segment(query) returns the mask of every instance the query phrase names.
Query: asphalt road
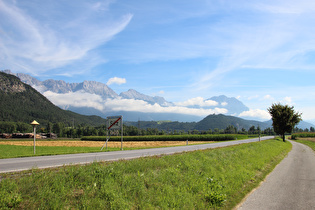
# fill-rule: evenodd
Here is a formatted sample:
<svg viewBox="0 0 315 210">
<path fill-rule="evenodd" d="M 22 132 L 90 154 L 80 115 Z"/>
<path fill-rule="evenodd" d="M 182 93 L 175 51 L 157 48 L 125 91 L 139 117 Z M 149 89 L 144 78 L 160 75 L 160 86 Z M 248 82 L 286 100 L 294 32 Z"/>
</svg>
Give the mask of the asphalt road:
<svg viewBox="0 0 315 210">
<path fill-rule="evenodd" d="M 113 161 L 123 159 L 130 159 L 142 157 L 146 156 L 163 155 L 178 153 L 187 151 L 200 150 L 211 148 L 215 148 L 228 146 L 259 141 L 258 137 L 253 139 L 239 140 L 207 144 L 193 145 L 181 146 L 175 147 L 159 148 L 136 150 L 130 150 L 110 152 L 88 153 L 73 154 L 65 155 L 43 156 L 20 158 L 0 159 L 0 173 L 14 172 L 19 171 L 28 170 L 34 168 L 47 168 L 73 164 L 83 164 L 90 163 L 96 161 Z M 273 138 L 273 136 L 266 137 L 262 137 L 261 140 L 265 140 Z"/>
<path fill-rule="evenodd" d="M 315 210 L 315 154 L 312 149 L 305 145 L 291 141 L 293 148 L 278 166 L 273 170 L 262 184 L 262 185 L 249 195 L 245 201 L 238 209 L 245 210 L 286 210 L 295 209 L 293 210 L 301 209 L 306 210 L 311 209 Z"/>
</svg>

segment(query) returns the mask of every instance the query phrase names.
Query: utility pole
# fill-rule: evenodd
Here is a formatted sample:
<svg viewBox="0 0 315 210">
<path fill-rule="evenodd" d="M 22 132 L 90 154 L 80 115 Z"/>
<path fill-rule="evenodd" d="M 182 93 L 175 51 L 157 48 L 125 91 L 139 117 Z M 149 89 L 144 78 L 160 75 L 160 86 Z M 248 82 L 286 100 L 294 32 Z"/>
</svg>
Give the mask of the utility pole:
<svg viewBox="0 0 315 210">
<path fill-rule="evenodd" d="M 138 118 L 138 135 L 141 135 L 140 126 L 140 118 Z"/>
</svg>

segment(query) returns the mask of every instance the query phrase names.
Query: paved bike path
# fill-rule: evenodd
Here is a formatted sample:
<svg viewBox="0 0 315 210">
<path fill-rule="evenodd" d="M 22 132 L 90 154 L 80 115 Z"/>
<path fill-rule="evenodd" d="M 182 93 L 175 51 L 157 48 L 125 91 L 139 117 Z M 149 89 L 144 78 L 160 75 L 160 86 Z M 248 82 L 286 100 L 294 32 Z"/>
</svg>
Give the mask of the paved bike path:
<svg viewBox="0 0 315 210">
<path fill-rule="evenodd" d="M 285 157 L 282 161 L 269 175 L 259 188 L 258 188 L 248 196 L 244 203 L 240 204 L 242 205 L 236 209 L 245 210 L 272 210 L 309 209 L 315 209 L 315 153 L 310 147 L 290 140 L 293 146 L 287 157 Z"/>
</svg>

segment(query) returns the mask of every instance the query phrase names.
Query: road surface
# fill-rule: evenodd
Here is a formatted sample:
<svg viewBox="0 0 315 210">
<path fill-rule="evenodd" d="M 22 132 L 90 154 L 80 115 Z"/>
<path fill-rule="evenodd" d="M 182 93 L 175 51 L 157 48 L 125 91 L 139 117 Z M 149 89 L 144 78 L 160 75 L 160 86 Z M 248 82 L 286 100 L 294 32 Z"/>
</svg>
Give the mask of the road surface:
<svg viewBox="0 0 315 210">
<path fill-rule="evenodd" d="M 130 159 L 147 156 L 161 155 L 165 154 L 165 155 L 183 152 L 186 151 L 201 150 L 209 148 L 215 148 L 228 146 L 259 141 L 258 137 L 253 139 L 239 140 L 207 144 L 194 145 L 180 146 L 176 147 L 158 148 L 147 149 L 137 150 L 130 150 L 110 152 L 89 153 L 85 153 L 64 155 L 44 156 L 30 157 L 20 158 L 0 159 L 0 173 L 14 172 L 32 169 L 33 168 L 46 168 L 55 167 L 72 164 L 83 164 L 90 163 L 96 161 L 113 161 L 123 159 Z M 266 137 L 261 137 L 261 140 L 265 140 L 273 138 L 273 136 Z"/>
<path fill-rule="evenodd" d="M 273 170 L 262 184 L 262 185 L 249 195 L 245 201 L 238 209 L 243 210 L 280 210 L 301 209 L 306 210 L 311 209 L 315 209 L 315 153 L 311 148 L 305 145 L 291 141 L 293 148 L 278 166 Z"/>
</svg>

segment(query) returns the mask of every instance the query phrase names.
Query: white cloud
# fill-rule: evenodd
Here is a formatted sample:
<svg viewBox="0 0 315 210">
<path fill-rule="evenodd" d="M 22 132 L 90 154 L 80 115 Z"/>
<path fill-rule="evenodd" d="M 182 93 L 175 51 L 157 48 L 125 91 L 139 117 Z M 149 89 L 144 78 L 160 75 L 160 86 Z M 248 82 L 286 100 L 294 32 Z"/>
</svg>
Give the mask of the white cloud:
<svg viewBox="0 0 315 210">
<path fill-rule="evenodd" d="M 222 82 L 227 77 L 227 73 L 240 70 L 246 66 L 251 66 L 252 71 L 259 71 L 265 68 L 280 70 L 291 70 L 315 68 L 313 62 L 305 62 L 311 55 L 314 50 L 313 35 L 315 31 L 309 27 L 314 18 L 315 3 L 305 0 L 301 2 L 293 1 L 270 1 L 266 2 L 252 1 L 241 6 L 234 5 L 234 3 L 226 2 L 233 11 L 232 14 L 237 14 L 242 11 L 244 16 L 248 15 L 247 11 L 257 11 L 255 17 L 251 15 L 252 20 L 247 20 L 237 21 L 239 17 L 231 15 L 231 18 L 235 17 L 235 21 L 227 17 L 223 18 L 221 23 L 211 27 L 213 40 L 205 43 L 211 44 L 213 49 L 217 48 L 218 54 L 218 61 L 217 65 L 205 70 L 203 74 L 199 74 L 194 85 L 198 90 L 206 90 L 210 88 L 222 86 Z M 220 36 L 225 38 L 220 39 Z"/>
<path fill-rule="evenodd" d="M 228 110 L 221 108 L 208 109 L 200 108 L 191 108 L 180 106 L 169 106 L 165 107 L 158 104 L 153 104 L 153 105 L 141 100 L 127 99 L 118 98 L 114 99 L 102 99 L 102 97 L 98 95 L 84 92 L 72 92 L 64 94 L 60 94 L 49 91 L 47 91 L 42 94 L 45 96 L 56 105 L 65 108 L 69 106 L 80 107 L 85 107 L 94 108 L 101 111 L 111 111 L 109 110 L 118 111 L 131 111 L 149 113 L 172 113 L 192 115 L 201 116 L 206 116 L 210 114 L 224 114 L 228 112 Z"/>
<path fill-rule="evenodd" d="M 306 0 L 302 0 L 297 4 L 293 4 L 296 2 L 285 1 L 289 3 L 283 4 L 281 4 L 280 2 L 274 1 L 273 4 L 269 5 L 265 4 L 257 4 L 257 5 L 256 9 L 259 10 L 276 14 L 298 14 L 296 15 L 302 14 L 308 12 L 313 12 L 315 7 L 315 3 L 311 1 Z"/>
<path fill-rule="evenodd" d="M 300 113 L 302 113 L 302 119 L 308 121 L 308 120 L 313 122 L 315 125 L 315 116 L 314 107 L 312 106 L 306 106 L 308 107 L 304 107 L 297 109 L 294 110 Z"/>
<path fill-rule="evenodd" d="M 285 97 L 282 101 L 282 103 L 289 105 L 292 105 L 292 98 L 290 97 Z"/>
<path fill-rule="evenodd" d="M 165 94 L 165 91 L 161 90 L 157 93 L 162 95 Z"/>
<path fill-rule="evenodd" d="M 240 114 L 239 113 L 239 117 L 244 117 L 259 118 L 263 120 L 269 120 L 271 117 L 268 111 L 264 110 L 256 109 L 253 110 L 245 111 Z"/>
<path fill-rule="evenodd" d="M 132 14 L 121 15 L 121 17 L 113 19 L 108 13 L 97 13 L 94 11 L 102 6 L 80 1 L 76 2 L 76 6 L 67 3 L 61 4 L 56 1 L 45 2 L 45 5 L 33 3 L 23 5 L 23 2 L 13 2 L 0 0 L 0 19 L 5 20 L 0 22 L 0 44 L 1 48 L 0 55 L 0 62 L 4 64 L 7 68 L 16 69 L 22 68 L 27 72 L 35 74 L 38 73 L 72 64 L 76 61 L 80 61 L 77 65 L 77 70 L 82 68 L 82 64 L 86 65 L 90 67 L 106 60 L 100 57 L 92 51 L 110 40 L 124 29 L 128 25 L 132 18 Z M 71 16 L 69 10 L 72 10 Z"/>
<path fill-rule="evenodd" d="M 265 100 L 274 100 L 274 98 L 270 95 L 266 95 L 262 98 Z"/>
<path fill-rule="evenodd" d="M 56 105 L 65 108 L 69 106 L 80 107 L 85 107 L 94 108 L 100 111 L 104 111 L 105 107 L 104 105 L 104 101 L 101 96 L 94 94 L 87 93 L 83 92 L 71 92 L 63 94 L 60 94 L 49 91 L 47 91 L 42 94 L 46 97 Z"/>
<path fill-rule="evenodd" d="M 114 78 L 110 78 L 106 84 L 108 85 L 115 84 L 121 85 L 122 84 L 126 83 L 126 79 L 124 78 L 112 77 Z"/>
<path fill-rule="evenodd" d="M 229 104 L 226 102 L 222 102 L 221 105 L 223 106 L 227 106 Z"/>
<path fill-rule="evenodd" d="M 215 101 L 211 100 L 204 100 L 204 98 L 202 97 L 195 97 L 197 98 L 193 98 L 183 102 L 179 102 L 175 103 L 176 105 L 181 106 L 187 107 L 190 106 L 198 106 L 203 107 L 212 106 L 216 106 L 219 104 Z"/>
<path fill-rule="evenodd" d="M 226 109 L 222 108 L 207 109 L 201 108 L 191 108 L 179 106 L 173 106 L 163 107 L 158 104 L 153 104 L 153 105 L 141 100 L 127 99 L 108 99 L 104 102 L 106 107 L 115 111 L 133 111 L 149 113 L 149 112 L 156 113 L 171 113 L 184 114 L 200 116 L 206 116 L 210 114 L 224 114 L 228 112 Z"/>
</svg>

